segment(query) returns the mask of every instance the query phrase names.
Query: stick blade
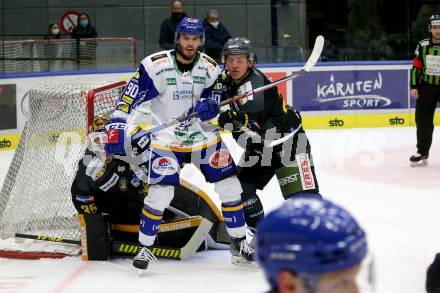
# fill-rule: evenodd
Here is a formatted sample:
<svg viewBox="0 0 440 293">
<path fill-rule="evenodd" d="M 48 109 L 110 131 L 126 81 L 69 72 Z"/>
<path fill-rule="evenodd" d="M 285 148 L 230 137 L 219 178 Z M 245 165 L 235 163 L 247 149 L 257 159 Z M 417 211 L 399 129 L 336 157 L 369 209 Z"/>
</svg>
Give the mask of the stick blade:
<svg viewBox="0 0 440 293">
<path fill-rule="evenodd" d="M 320 35 L 315 39 L 315 43 L 311 54 L 307 62 L 303 67 L 302 70 L 309 72 L 315 65 L 320 57 L 321 54 L 323 49 L 324 43 L 324 37 L 321 35 Z"/>
<path fill-rule="evenodd" d="M 196 252 L 199 247 L 205 239 L 210 230 L 213 225 L 213 223 L 204 217 L 201 223 L 194 233 L 192 237 L 187 243 L 184 247 L 181 248 L 181 250 L 180 259 L 183 260 L 187 259 L 193 256 Z"/>
</svg>

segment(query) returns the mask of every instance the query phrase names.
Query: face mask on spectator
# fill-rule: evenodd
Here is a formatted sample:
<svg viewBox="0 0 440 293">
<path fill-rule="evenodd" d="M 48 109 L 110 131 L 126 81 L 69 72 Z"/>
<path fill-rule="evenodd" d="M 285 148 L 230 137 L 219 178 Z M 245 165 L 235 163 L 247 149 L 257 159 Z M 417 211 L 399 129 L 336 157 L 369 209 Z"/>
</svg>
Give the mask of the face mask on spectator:
<svg viewBox="0 0 440 293">
<path fill-rule="evenodd" d="M 216 21 L 214 22 L 210 22 L 210 23 L 214 28 L 218 28 L 219 22 L 220 21 Z"/>
<path fill-rule="evenodd" d="M 80 26 L 84 28 L 87 27 L 87 26 L 89 23 L 90 22 L 86 19 L 81 19 L 80 22 Z"/>
<path fill-rule="evenodd" d="M 174 20 L 180 20 L 183 14 L 180 12 L 172 12 L 171 14 L 171 18 Z"/>
<path fill-rule="evenodd" d="M 52 30 L 51 32 L 53 32 L 51 33 L 55 35 L 59 33 L 61 31 L 57 28 L 53 29 Z"/>
</svg>

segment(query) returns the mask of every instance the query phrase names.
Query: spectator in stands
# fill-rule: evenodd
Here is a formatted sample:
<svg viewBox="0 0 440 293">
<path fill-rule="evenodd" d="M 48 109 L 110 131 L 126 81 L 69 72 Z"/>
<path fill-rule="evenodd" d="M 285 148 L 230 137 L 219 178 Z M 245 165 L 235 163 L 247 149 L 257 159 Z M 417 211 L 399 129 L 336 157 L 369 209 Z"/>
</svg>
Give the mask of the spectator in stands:
<svg viewBox="0 0 440 293">
<path fill-rule="evenodd" d="M 205 32 L 206 40 L 204 45 L 205 53 L 215 60 L 219 65 L 221 62 L 221 55 L 223 47 L 227 40 L 231 38 L 231 36 L 228 31 L 225 27 L 219 20 L 219 15 L 217 10 L 212 9 L 208 11 L 208 12 L 204 21 Z"/>
<path fill-rule="evenodd" d="M 171 11 L 171 16 L 163 20 L 161 24 L 160 31 L 159 43 L 160 47 L 166 50 L 175 49 L 175 33 L 177 24 L 183 19 L 183 17 L 187 16 L 183 9 L 183 2 L 179 0 L 173 0 L 170 5 Z"/>
<path fill-rule="evenodd" d="M 60 39 L 61 37 L 60 31 L 59 27 L 57 23 L 51 23 L 48 28 L 48 34 L 43 38 L 46 39 Z"/>
<path fill-rule="evenodd" d="M 88 39 L 97 37 L 97 32 L 95 28 L 91 25 L 90 18 L 87 13 L 79 13 L 77 25 L 72 32 L 72 38 L 77 39 L 76 45 L 74 49 L 74 56 L 77 69 L 87 69 L 91 70 L 96 69 L 96 50 L 97 44 L 96 40 L 89 40 L 80 42 L 79 39 Z"/>
<path fill-rule="evenodd" d="M 59 70 L 60 65 L 60 61 L 56 61 L 55 58 L 60 57 L 60 52 L 63 48 L 58 45 L 59 42 L 51 40 L 61 39 L 61 35 L 58 23 L 51 23 L 48 27 L 48 34 L 44 36 L 44 39 L 49 41 L 44 43 L 44 47 L 45 57 L 48 58 L 46 63 L 42 61 L 40 64 L 40 66 L 44 67 L 44 64 L 47 64 L 47 71 L 54 71 Z"/>
<path fill-rule="evenodd" d="M 96 38 L 97 36 L 97 32 L 95 28 L 91 25 L 90 18 L 87 13 L 80 13 L 78 17 L 78 21 L 77 25 L 72 32 L 72 38 L 78 39 L 87 38 Z"/>
</svg>

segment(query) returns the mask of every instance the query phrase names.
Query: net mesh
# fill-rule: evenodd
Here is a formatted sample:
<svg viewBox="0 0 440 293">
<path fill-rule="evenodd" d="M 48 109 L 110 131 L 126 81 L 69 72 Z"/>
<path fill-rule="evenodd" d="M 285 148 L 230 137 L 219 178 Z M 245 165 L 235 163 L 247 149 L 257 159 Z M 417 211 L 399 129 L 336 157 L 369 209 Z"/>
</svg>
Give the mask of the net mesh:
<svg viewBox="0 0 440 293">
<path fill-rule="evenodd" d="M 86 147 L 86 138 L 90 117 L 111 113 L 114 107 L 115 100 L 119 95 L 124 83 L 118 83 L 87 93 L 92 86 L 57 85 L 57 87 L 44 87 L 33 89 L 29 92 L 29 116 L 25 126 L 18 146 L 5 179 L 0 195 L 0 238 L 6 238 L 11 237 L 18 233 L 56 237 L 68 239 L 79 239 L 79 228 L 75 210 L 71 201 L 70 188 L 77 169 L 77 164 L 83 154 Z M 94 115 L 88 115 L 89 110 Z"/>
<path fill-rule="evenodd" d="M 94 39 L 82 39 L 78 42 L 74 39 L 31 40 L 9 41 L 0 41 L 0 72 L 5 73 L 14 73 L 69 70 L 84 70 L 107 69 L 135 66 L 136 59 L 135 42 L 133 38 L 96 38 Z"/>
</svg>

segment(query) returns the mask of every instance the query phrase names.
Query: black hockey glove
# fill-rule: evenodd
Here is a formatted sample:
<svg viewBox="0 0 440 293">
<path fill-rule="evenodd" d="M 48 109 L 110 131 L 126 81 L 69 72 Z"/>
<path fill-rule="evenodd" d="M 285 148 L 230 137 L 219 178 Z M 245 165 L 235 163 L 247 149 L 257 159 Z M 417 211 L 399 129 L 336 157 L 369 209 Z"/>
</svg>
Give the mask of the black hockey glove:
<svg viewBox="0 0 440 293">
<path fill-rule="evenodd" d="M 231 130 L 233 131 L 237 131 L 242 127 L 249 127 L 249 117 L 247 113 L 243 112 L 238 112 L 231 110 L 227 110 L 219 115 L 218 122 L 219 126 L 223 129 Z M 231 125 L 226 125 L 226 124 L 230 124 Z"/>
</svg>

